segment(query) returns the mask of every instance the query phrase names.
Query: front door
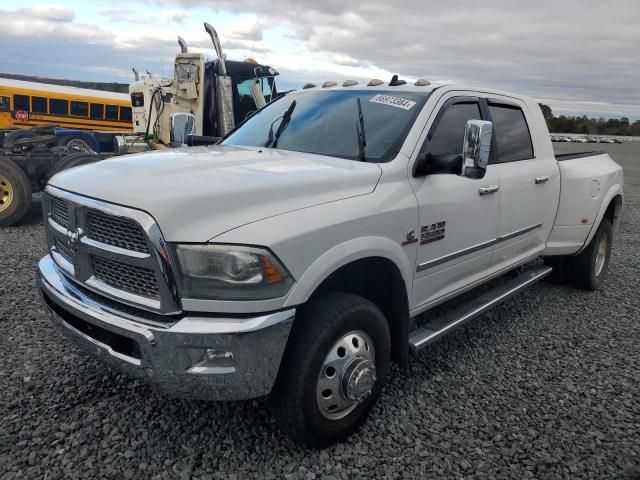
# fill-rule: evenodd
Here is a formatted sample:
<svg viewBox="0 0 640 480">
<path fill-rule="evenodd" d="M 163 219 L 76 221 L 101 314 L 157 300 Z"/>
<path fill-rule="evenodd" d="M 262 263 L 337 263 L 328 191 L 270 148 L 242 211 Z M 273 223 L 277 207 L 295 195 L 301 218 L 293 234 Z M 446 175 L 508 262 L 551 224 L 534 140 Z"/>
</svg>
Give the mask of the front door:
<svg viewBox="0 0 640 480">
<path fill-rule="evenodd" d="M 460 176 L 460 172 L 430 174 L 410 179 L 418 200 L 420 222 L 419 245 L 412 297 L 412 314 L 416 314 L 431 304 L 452 294 L 482 278 L 490 264 L 498 229 L 500 192 L 500 182 L 496 166 L 490 164 L 483 178 L 476 179 Z M 437 113 L 420 151 L 439 156 L 461 154 L 466 121 L 473 119 L 483 119 L 478 98 L 449 94 L 440 101 Z"/>
</svg>

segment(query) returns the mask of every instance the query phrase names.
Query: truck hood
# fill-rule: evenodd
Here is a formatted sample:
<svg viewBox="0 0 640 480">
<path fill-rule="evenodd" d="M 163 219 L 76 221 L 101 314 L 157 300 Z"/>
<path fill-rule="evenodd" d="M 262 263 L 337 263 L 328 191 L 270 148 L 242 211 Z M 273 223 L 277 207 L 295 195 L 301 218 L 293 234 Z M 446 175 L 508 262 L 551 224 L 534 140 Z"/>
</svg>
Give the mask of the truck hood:
<svg viewBox="0 0 640 480">
<path fill-rule="evenodd" d="M 378 165 L 325 156 L 281 150 L 220 146 L 174 149 L 131 155 L 104 160 L 88 166 L 71 169 L 54 176 L 49 183 L 54 186 L 78 194 L 146 211 L 156 219 L 167 242 L 204 242 L 228 230 L 269 217 L 325 203 L 370 193 L 374 190 L 382 172 Z"/>
</svg>

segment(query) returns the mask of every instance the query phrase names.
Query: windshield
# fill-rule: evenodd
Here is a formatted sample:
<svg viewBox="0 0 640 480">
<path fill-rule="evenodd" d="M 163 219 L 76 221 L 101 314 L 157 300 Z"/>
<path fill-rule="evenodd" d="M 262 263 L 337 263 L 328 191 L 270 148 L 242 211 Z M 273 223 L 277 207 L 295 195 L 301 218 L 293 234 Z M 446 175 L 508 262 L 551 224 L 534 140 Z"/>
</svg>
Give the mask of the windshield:
<svg viewBox="0 0 640 480">
<path fill-rule="evenodd" d="M 279 129 L 284 117 L 288 124 L 282 129 L 277 142 L 277 149 L 305 152 L 354 159 L 359 159 L 359 118 L 358 97 L 361 105 L 362 121 L 366 129 L 366 146 L 364 158 L 368 161 L 381 162 L 390 160 L 404 140 L 415 118 L 428 97 L 429 92 L 395 92 L 375 90 L 315 90 L 291 93 L 266 107 L 228 136 L 221 144 L 226 145 L 264 147 L 270 144 L 269 140 Z M 289 119 L 286 114 L 294 101 L 296 102 Z"/>
</svg>

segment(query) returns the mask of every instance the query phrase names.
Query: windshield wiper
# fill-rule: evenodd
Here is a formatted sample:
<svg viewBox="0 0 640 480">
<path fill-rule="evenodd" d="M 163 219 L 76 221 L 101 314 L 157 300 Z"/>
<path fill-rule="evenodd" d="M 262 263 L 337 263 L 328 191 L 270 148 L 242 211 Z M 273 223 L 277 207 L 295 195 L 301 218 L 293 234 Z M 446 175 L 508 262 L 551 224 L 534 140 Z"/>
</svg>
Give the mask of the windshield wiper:
<svg viewBox="0 0 640 480">
<path fill-rule="evenodd" d="M 358 156 L 359 161 L 366 161 L 365 151 L 366 145 L 365 127 L 363 114 L 360 97 L 357 97 L 358 117 L 358 122 L 356 125 L 358 140 L 359 153 Z"/>
<path fill-rule="evenodd" d="M 278 128 L 274 136 L 273 131 L 273 125 L 277 119 L 272 122 L 271 124 L 267 141 L 264 146 L 269 147 L 273 142 L 272 148 L 276 148 L 278 141 L 280 137 L 284 131 L 288 126 L 291 119 L 292 113 L 296 106 L 296 101 L 294 99 L 284 114 L 280 118 L 282 119 Z"/>
</svg>

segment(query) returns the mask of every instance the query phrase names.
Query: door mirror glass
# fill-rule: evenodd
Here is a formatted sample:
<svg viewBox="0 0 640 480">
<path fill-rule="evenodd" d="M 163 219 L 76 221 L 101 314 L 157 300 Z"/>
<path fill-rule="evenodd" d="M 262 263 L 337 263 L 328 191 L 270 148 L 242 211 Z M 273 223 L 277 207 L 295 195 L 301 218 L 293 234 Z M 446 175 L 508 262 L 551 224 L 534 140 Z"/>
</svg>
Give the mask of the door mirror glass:
<svg viewBox="0 0 640 480">
<path fill-rule="evenodd" d="M 492 122 L 480 120 L 468 120 L 465 127 L 463 147 L 462 176 L 474 178 L 482 178 L 486 171 L 488 165 L 491 148 L 493 126 Z"/>
</svg>

